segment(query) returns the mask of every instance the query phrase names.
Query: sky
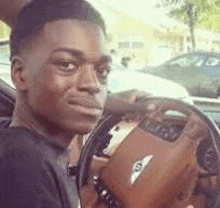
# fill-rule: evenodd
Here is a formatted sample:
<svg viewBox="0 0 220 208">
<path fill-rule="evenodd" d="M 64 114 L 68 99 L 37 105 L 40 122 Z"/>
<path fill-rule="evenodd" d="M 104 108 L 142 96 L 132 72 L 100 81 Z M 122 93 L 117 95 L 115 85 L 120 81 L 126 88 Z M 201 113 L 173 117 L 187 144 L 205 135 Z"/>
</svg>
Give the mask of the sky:
<svg viewBox="0 0 220 208">
<path fill-rule="evenodd" d="M 98 9 L 100 8 L 100 12 L 104 15 L 103 16 L 106 20 L 108 23 L 108 18 L 110 18 L 109 11 L 111 10 L 107 9 L 102 9 L 103 5 L 108 6 L 115 9 L 116 10 L 128 13 L 132 16 L 151 25 L 172 26 L 177 24 L 176 21 L 175 21 L 170 18 L 166 16 L 167 10 L 162 7 L 161 8 L 157 8 L 154 6 L 158 3 L 161 3 L 162 0 L 87 0 L 90 2 Z"/>
</svg>

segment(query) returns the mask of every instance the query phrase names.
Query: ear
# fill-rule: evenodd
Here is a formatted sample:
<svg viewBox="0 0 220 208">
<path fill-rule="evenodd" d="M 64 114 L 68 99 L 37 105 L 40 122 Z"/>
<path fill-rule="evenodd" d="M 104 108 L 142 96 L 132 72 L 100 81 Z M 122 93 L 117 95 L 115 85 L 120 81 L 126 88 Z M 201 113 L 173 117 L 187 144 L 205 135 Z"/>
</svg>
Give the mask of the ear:
<svg viewBox="0 0 220 208">
<path fill-rule="evenodd" d="M 17 55 L 13 57 L 11 61 L 12 62 L 11 67 L 11 78 L 16 88 L 17 89 L 21 91 L 26 91 L 27 89 L 26 77 L 25 72 L 25 62 L 23 58 Z"/>
</svg>

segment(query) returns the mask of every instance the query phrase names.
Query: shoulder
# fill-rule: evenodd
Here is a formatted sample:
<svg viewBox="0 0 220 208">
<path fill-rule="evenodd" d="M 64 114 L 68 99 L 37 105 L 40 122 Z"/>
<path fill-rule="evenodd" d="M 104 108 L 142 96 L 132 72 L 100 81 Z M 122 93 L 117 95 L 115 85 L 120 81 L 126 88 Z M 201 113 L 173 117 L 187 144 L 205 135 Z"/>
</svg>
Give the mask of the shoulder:
<svg viewBox="0 0 220 208">
<path fill-rule="evenodd" d="M 45 155 L 46 150 L 45 152 L 46 145 L 42 145 L 42 139 L 39 139 L 37 134 L 33 131 L 23 128 L 10 128 L 6 129 L 0 130 L 0 158 L 1 166 L 6 163 L 8 167 L 11 165 L 17 167 L 16 163 L 26 164 L 28 166 L 24 169 L 31 168 L 35 167 L 33 166 L 39 165 L 38 168 L 47 157 Z"/>
<path fill-rule="evenodd" d="M 15 128 L 8 128 L 0 129 L 0 142 L 7 142 L 9 140 L 14 140 L 16 142 L 17 140 L 21 141 L 21 140 L 25 141 L 27 139 L 25 138 L 30 138 L 30 139 L 34 137 L 36 137 L 37 134 L 33 131 L 30 130 L 26 128 L 21 127 L 17 127 Z"/>
<path fill-rule="evenodd" d="M 39 140 L 36 133 L 27 129 L 23 128 L 6 128 L 8 129 L 4 129 L 0 130 L 0 156 L 5 156 L 13 152 L 18 154 L 18 152 L 27 152 L 31 154 L 38 152 L 40 153 L 39 150 L 40 141 Z"/>
<path fill-rule="evenodd" d="M 59 154 L 59 148 L 44 139 L 39 137 L 35 132 L 24 129 L 11 128 L 4 130 L 0 130 L 0 190 L 3 194 L 5 198 L 0 198 L 0 204 L 7 204 L 6 208 L 29 207 L 35 208 L 42 207 L 42 203 L 46 207 L 51 207 L 58 208 L 62 207 L 62 203 L 70 204 L 70 202 L 74 203 L 76 199 L 76 193 L 73 182 L 66 174 L 66 164 L 64 164 L 62 154 Z"/>
<path fill-rule="evenodd" d="M 41 150 L 41 144 L 42 143 L 38 142 L 37 136 L 34 132 L 24 129 L 12 129 L 0 130 L 0 190 L 4 193 L 4 197 L 0 203 L 7 203 L 11 205 L 13 204 L 11 200 L 13 198 L 17 205 L 21 203 L 21 206 L 16 207 L 26 207 L 26 202 L 28 205 L 28 207 L 39 207 L 31 203 L 35 200 L 35 204 L 40 203 L 46 196 L 48 203 L 61 203 L 55 199 L 59 199 L 59 195 L 54 177 L 55 177 L 55 172 L 52 165 L 48 161 L 44 154 L 45 150 Z M 42 199 L 38 198 L 42 196 Z"/>
<path fill-rule="evenodd" d="M 0 130 L 0 168 L 11 168 L 13 169 L 18 168 L 22 168 L 28 171 L 32 171 L 36 169 L 35 171 L 41 171 L 42 169 L 46 170 L 50 169 L 51 172 L 57 165 L 56 160 L 58 156 L 57 151 L 52 145 L 33 131 L 23 128 L 7 128 L 9 129 Z"/>
<path fill-rule="evenodd" d="M 63 150 L 39 135 L 34 131 L 24 128 L 11 128 L 0 130 L 0 170 L 1 172 L 4 168 L 8 169 L 10 168 L 15 170 L 17 168 L 22 170 L 39 172 L 40 175 L 44 169 L 44 172 L 51 172 L 56 173 L 59 165 L 59 159 L 64 157 L 64 153 Z"/>
</svg>

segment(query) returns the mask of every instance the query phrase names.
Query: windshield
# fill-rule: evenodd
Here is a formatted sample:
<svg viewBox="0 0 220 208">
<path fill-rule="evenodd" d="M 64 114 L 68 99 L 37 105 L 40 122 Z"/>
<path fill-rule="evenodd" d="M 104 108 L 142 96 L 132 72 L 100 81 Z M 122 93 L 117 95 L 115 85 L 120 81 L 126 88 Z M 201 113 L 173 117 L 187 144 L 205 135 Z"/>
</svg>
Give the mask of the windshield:
<svg viewBox="0 0 220 208">
<path fill-rule="evenodd" d="M 215 118 L 218 114 L 218 110 L 210 104 L 214 102 L 216 106 L 219 101 L 220 93 L 220 31 L 219 16 L 212 11 L 218 11 L 220 7 L 215 1 L 183 0 L 174 1 L 170 0 L 113 0 L 109 1 L 101 0 L 88 0 L 96 8 L 100 11 L 106 23 L 107 29 L 107 37 L 109 52 L 112 58 L 112 71 L 109 77 L 109 91 L 113 93 L 134 88 L 155 96 L 162 96 L 185 100 L 198 106 L 209 113 L 211 110 L 215 112 Z M 9 42 L 10 29 L 2 22 L 0 22 L 0 78 L 12 86 L 13 84 L 10 77 Z M 207 106 L 211 107 L 207 111 Z"/>
<path fill-rule="evenodd" d="M 2 79 L 12 86 L 13 86 L 10 75 L 10 63 L 9 59 L 10 53 L 9 45 L 9 41 L 5 40 L 2 40 L 0 43 L 0 78 Z"/>
</svg>

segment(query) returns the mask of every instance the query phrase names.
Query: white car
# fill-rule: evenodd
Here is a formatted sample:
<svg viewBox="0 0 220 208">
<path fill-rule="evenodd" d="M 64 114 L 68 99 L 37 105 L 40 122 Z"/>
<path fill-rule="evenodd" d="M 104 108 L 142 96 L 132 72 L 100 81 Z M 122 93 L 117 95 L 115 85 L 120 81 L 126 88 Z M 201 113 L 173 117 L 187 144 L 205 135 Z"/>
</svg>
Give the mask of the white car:
<svg viewBox="0 0 220 208">
<path fill-rule="evenodd" d="M 188 103 L 193 104 L 193 102 L 187 90 L 182 86 L 181 85 L 167 79 L 163 78 L 153 75 L 137 71 L 119 70 L 115 70 L 110 73 L 108 82 L 109 84 L 109 91 L 112 93 L 116 93 L 122 91 L 126 91 L 136 89 L 147 93 L 153 96 L 160 97 L 171 98 L 181 100 Z"/>
</svg>

